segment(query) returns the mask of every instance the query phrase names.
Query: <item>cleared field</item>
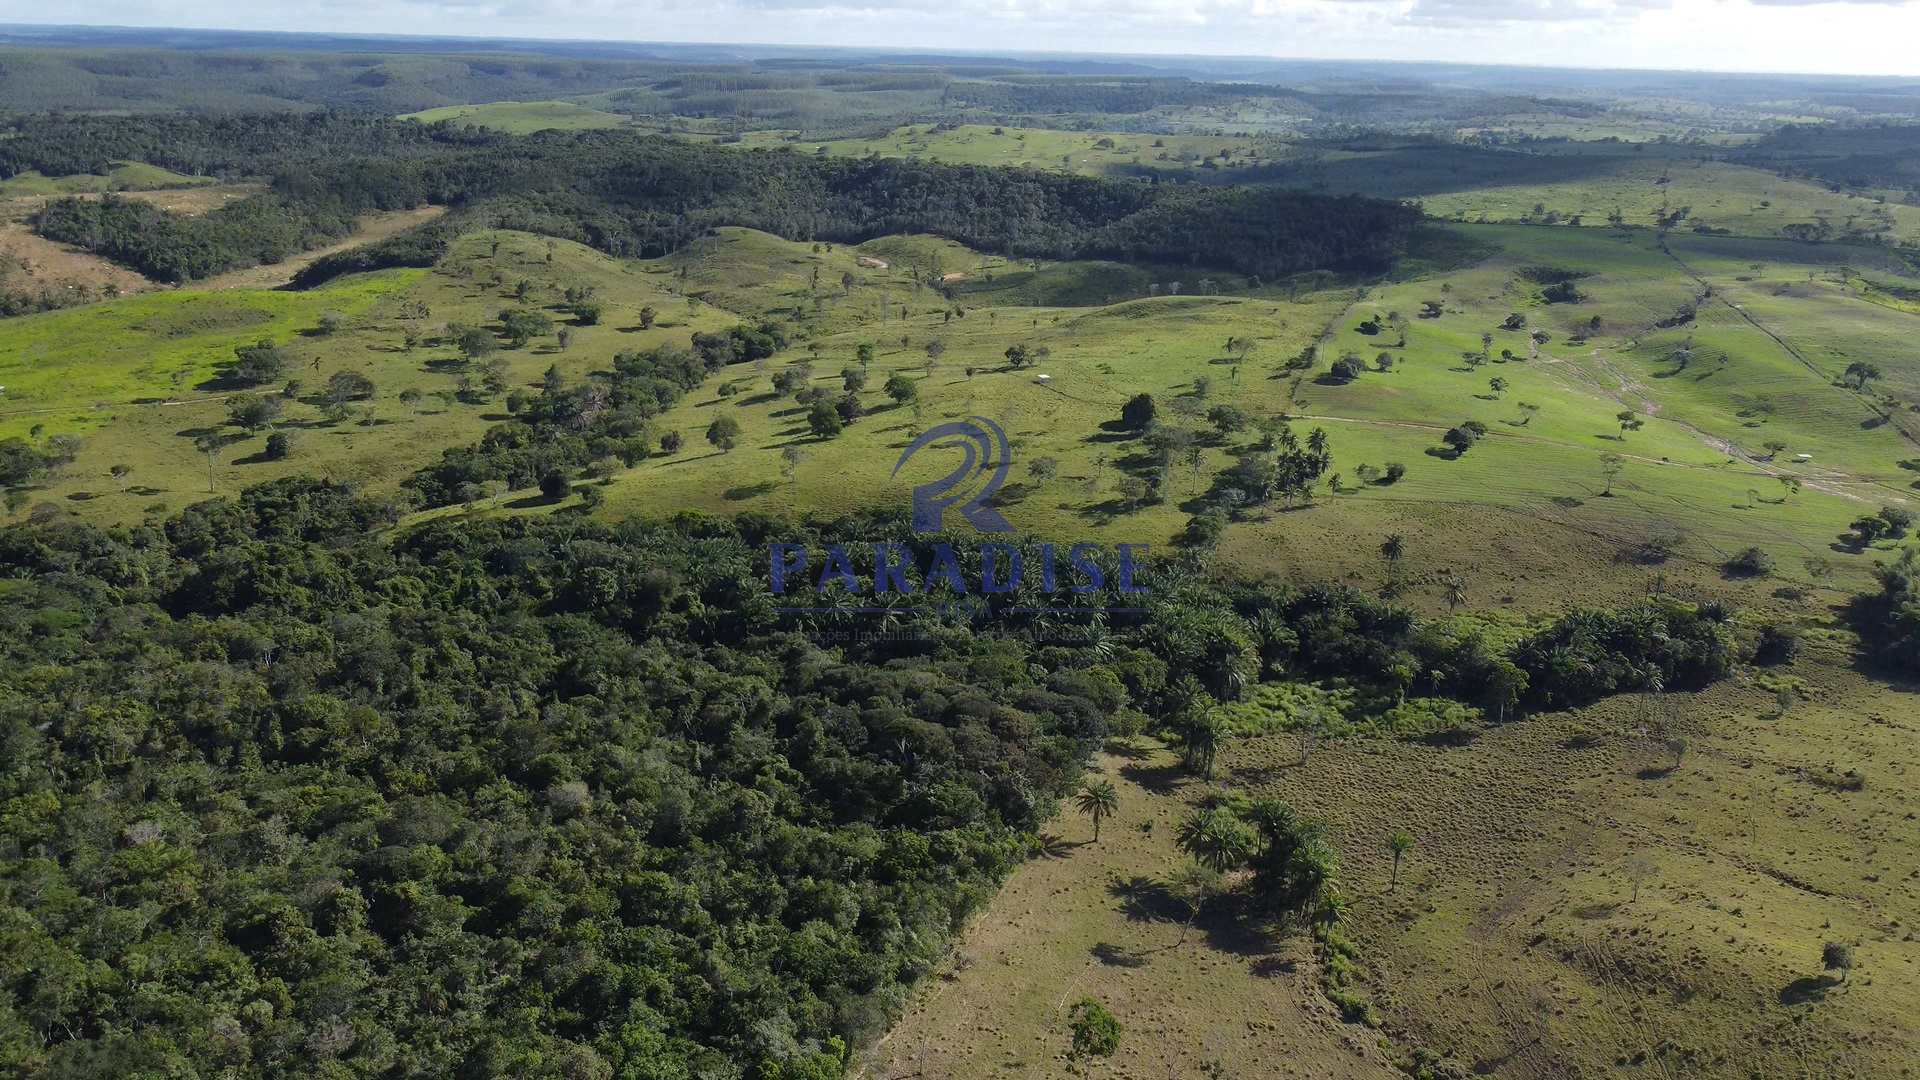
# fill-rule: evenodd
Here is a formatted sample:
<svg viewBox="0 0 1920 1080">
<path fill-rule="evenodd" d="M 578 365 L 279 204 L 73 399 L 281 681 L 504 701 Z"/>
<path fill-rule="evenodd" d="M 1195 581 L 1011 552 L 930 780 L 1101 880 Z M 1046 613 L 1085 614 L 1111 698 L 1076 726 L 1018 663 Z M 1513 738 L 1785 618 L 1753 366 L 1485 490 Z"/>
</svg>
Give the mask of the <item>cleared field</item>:
<svg viewBox="0 0 1920 1080">
<path fill-rule="evenodd" d="M 215 185 L 213 178 L 189 176 L 141 162 L 118 162 L 106 174 L 81 174 L 50 178 L 30 170 L 0 181 L 0 198 L 23 196 L 53 196 L 89 193 L 142 191 Z"/>
<path fill-rule="evenodd" d="M 1597 161 L 1590 172 L 1568 180 L 1479 184 L 1462 190 L 1435 189 L 1420 196 L 1428 212 L 1447 219 L 1474 222 L 1543 221 L 1550 212 L 1558 222 L 1603 227 L 1616 212 L 1627 224 L 1649 226 L 1686 208 L 1678 231 L 1703 226 L 1746 236 L 1773 237 L 1792 225 L 1823 229 L 1823 237 L 1838 240 L 1853 236 L 1881 236 L 1897 242 L 1920 240 L 1920 208 L 1827 190 L 1824 186 L 1745 166 L 1705 159 L 1650 154 L 1645 161 Z"/>
<path fill-rule="evenodd" d="M 483 127 L 511 134 L 525 134 L 545 130 L 584 130 L 627 126 L 628 118 L 566 101 L 508 101 L 481 104 L 448 106 L 404 115 L 401 119 L 417 120 L 424 123 L 451 122 L 464 126 Z"/>
<path fill-rule="evenodd" d="M 1085 820 L 1070 814 L 1055 822 L 1042 839 L 1043 853 L 1014 877 L 957 944 L 953 955 L 855 1075 L 881 1080 L 916 1078 L 1050 1077 L 1069 1074 L 1067 1012 L 1080 998 L 1096 997 L 1121 1018 L 1125 1031 L 1107 1074 L 1139 1077 L 1260 1076 L 1387 1078 L 1400 1076 L 1372 1033 L 1343 1024 L 1318 988 L 1318 960 L 1306 941 L 1255 933 L 1224 917 L 1204 917 L 1185 928 L 1186 915 L 1163 883 L 1183 859 L 1173 842 L 1177 824 L 1208 786 L 1180 776 L 1175 753 L 1155 746 L 1137 755 L 1102 754 L 1093 768 L 1120 792 L 1122 812 L 1104 824 L 1097 845 Z"/>
<path fill-rule="evenodd" d="M 1208 135 L 1062 131 L 1053 129 L 966 124 L 962 125 L 909 125 L 880 138 L 786 143 L 809 153 L 823 148 L 827 154 L 857 157 L 871 155 L 911 158 L 959 164 L 1020 166 L 1092 175 L 1106 174 L 1124 166 L 1209 169 L 1261 163 L 1260 146 L 1250 139 Z"/>
</svg>

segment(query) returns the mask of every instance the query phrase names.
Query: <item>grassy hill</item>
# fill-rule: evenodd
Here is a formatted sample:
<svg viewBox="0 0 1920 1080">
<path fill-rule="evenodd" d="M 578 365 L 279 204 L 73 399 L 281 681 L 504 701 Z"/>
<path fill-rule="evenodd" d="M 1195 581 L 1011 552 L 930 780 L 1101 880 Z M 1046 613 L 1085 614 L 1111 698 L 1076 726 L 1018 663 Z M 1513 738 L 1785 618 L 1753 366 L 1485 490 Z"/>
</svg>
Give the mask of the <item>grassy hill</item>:
<svg viewBox="0 0 1920 1080">
<path fill-rule="evenodd" d="M 525 134 L 545 130 L 581 130 L 627 126 L 627 117 L 564 101 L 505 101 L 480 104 L 446 106 L 403 115 L 402 119 L 411 119 L 426 123 L 451 121 L 462 126 L 483 127 L 511 134 Z"/>
</svg>

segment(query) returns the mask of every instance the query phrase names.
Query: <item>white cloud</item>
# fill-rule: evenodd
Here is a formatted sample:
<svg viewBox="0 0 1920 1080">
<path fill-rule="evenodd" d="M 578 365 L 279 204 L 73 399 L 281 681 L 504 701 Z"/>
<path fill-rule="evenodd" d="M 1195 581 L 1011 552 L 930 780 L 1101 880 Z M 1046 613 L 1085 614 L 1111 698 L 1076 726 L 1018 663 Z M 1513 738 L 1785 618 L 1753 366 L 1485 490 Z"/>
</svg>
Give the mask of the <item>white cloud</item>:
<svg viewBox="0 0 1920 1080">
<path fill-rule="evenodd" d="M 1920 74 L 1920 0 L 314 0 L 299 6 L 227 0 L 89 0 L 85 17 L 96 24 L 369 33 L 921 48 L 943 51 L 1021 51 L 1239 55 L 1302 58 L 1428 60 L 1476 63 Z M 71 22 L 75 12 L 31 0 L 0 0 L 0 22 Z"/>
</svg>

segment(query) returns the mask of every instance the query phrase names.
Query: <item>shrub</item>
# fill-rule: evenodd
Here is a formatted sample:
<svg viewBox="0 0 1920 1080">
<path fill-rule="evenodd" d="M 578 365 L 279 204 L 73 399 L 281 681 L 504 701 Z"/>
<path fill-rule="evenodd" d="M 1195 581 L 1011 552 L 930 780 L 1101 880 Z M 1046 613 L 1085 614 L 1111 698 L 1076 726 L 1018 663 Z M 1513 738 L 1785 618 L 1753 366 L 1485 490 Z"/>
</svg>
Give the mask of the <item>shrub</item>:
<svg viewBox="0 0 1920 1080">
<path fill-rule="evenodd" d="M 1771 556 L 1757 547 L 1748 547 L 1727 561 L 1724 567 L 1729 574 L 1741 577 L 1756 577 L 1769 575 L 1774 570 L 1774 562 Z"/>
</svg>

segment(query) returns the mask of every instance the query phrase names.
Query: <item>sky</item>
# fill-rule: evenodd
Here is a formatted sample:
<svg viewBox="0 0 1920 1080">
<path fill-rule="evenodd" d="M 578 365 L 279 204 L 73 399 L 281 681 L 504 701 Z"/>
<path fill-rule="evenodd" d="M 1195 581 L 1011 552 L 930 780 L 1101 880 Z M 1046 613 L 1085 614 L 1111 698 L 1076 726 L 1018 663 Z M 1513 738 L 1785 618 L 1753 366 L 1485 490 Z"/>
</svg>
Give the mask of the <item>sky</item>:
<svg viewBox="0 0 1920 1080">
<path fill-rule="evenodd" d="M 1461 62 L 1529 65 L 1920 76 L 1920 0 L 305 0 L 301 4 L 229 0 L 88 0 L 84 12 L 42 0 L 0 0 L 0 22 L 134 26 L 652 41 L 908 47 L 953 50 L 1178 54 Z"/>
</svg>

